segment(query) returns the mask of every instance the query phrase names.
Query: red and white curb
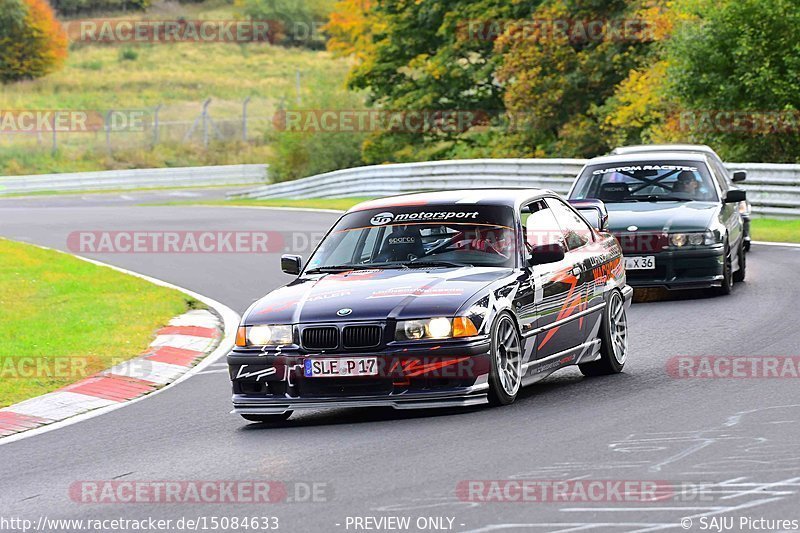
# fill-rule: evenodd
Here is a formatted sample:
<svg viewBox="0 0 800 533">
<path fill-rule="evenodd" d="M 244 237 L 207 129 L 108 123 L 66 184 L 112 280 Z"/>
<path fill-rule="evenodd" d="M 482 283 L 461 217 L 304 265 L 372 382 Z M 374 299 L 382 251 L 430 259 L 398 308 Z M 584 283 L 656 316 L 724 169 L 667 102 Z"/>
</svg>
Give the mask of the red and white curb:
<svg viewBox="0 0 800 533">
<path fill-rule="evenodd" d="M 115 367 L 86 380 L 85 387 L 75 391 L 77 383 L 50 394 L 61 394 L 60 398 L 38 415 L 15 410 L 20 406 L 43 398 L 38 397 L 0 410 L 0 445 L 5 445 L 94 418 L 159 394 L 200 373 L 226 355 L 234 345 L 235 334 L 240 320 L 239 314 L 223 304 L 209 297 L 162 280 L 112 265 L 40 245 L 26 243 L 37 247 L 68 255 L 87 262 L 140 278 L 156 285 L 177 290 L 204 304 L 213 311 L 191 311 L 172 319 L 168 326 L 159 331 L 155 343 L 160 343 L 134 361 L 141 361 L 138 371 L 132 361 Z M 87 403 L 74 415 L 63 416 L 62 410 L 68 410 L 75 395 Z M 114 395 L 98 396 L 87 391 L 106 390 L 107 384 L 114 384 Z M 165 373 L 180 367 L 181 373 L 171 380 L 167 380 Z M 186 338 L 177 339 L 176 328 L 190 328 L 181 331 Z M 210 337 L 201 333 L 213 328 L 218 336 Z M 154 372 L 142 372 L 141 368 L 152 368 Z M 146 376 L 162 381 L 147 381 Z M 131 375 L 123 372 L 141 372 Z M 59 418 L 47 418 L 48 414 Z"/>
<path fill-rule="evenodd" d="M 174 381 L 184 374 L 219 344 L 223 330 L 220 318 L 212 312 L 205 310 L 193 310 L 172 319 L 169 325 L 159 330 L 155 339 L 143 355 L 50 393 L 0 409 L 0 438 L 63 420 L 93 410 L 129 401 L 150 393 Z"/>
</svg>

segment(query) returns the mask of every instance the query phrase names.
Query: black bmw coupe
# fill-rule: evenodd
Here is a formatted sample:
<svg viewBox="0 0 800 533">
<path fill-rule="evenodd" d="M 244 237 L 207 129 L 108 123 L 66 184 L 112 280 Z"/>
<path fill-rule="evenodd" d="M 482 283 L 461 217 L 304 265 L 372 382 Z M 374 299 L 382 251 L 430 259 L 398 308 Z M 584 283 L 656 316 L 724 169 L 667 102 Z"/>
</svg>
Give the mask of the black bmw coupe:
<svg viewBox="0 0 800 533">
<path fill-rule="evenodd" d="M 628 355 L 627 308 L 632 297 L 617 239 L 602 230 L 606 212 L 601 202 L 582 202 L 578 208 L 586 210 L 600 227 L 594 228 L 580 212 L 549 191 L 530 189 L 499 189 L 422 193 L 366 202 L 351 209 L 338 220 L 305 265 L 299 256 L 282 256 L 283 271 L 296 277 L 291 283 L 266 295 L 247 310 L 238 331 L 236 346 L 227 359 L 233 386 L 234 413 L 256 422 L 286 419 L 297 409 L 351 406 L 389 406 L 397 408 L 510 404 L 521 388 L 569 365 L 577 365 L 586 376 L 621 372 Z"/>
</svg>

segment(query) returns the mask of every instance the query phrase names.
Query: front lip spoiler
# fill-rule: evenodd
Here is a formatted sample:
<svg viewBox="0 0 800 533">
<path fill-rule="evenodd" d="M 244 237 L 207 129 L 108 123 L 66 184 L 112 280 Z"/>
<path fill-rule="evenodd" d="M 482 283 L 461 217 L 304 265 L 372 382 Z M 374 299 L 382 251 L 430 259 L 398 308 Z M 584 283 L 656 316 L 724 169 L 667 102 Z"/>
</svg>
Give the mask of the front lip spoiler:
<svg viewBox="0 0 800 533">
<path fill-rule="evenodd" d="M 488 382 L 453 392 L 417 393 L 404 395 L 375 397 L 371 396 L 333 398 L 329 397 L 313 398 L 243 398 L 237 395 L 233 396 L 234 408 L 230 414 L 248 415 L 281 414 L 297 410 L 308 409 L 363 407 L 391 407 L 397 409 L 412 409 L 458 407 L 481 405 L 488 403 Z"/>
</svg>

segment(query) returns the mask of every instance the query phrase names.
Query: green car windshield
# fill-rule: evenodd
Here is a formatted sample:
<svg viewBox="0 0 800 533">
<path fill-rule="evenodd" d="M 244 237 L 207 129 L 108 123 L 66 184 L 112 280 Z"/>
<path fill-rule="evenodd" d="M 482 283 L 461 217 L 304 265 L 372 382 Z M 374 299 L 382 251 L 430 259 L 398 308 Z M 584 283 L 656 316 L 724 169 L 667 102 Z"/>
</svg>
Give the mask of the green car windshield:
<svg viewBox="0 0 800 533">
<path fill-rule="evenodd" d="M 706 165 L 696 161 L 650 161 L 644 162 L 601 164 L 587 167 L 581 174 L 571 195 L 570 199 L 598 199 L 608 203 L 647 201 L 718 201 L 718 195 Z"/>
</svg>

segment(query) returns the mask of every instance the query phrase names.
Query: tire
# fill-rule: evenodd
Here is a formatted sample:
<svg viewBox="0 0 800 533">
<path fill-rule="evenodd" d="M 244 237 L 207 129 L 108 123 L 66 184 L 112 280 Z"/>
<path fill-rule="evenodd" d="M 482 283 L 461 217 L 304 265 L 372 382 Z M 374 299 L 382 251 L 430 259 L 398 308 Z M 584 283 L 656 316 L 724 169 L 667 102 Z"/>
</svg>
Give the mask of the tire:
<svg viewBox="0 0 800 533">
<path fill-rule="evenodd" d="M 731 294 L 733 287 L 732 259 L 729 245 L 726 241 L 725 248 L 725 260 L 723 268 L 723 276 L 722 285 L 714 289 L 715 295 L 723 296 Z"/>
<path fill-rule="evenodd" d="M 253 415 L 246 415 L 244 414 L 240 415 L 244 419 L 251 422 L 264 423 L 276 423 L 284 421 L 288 419 L 292 414 L 292 410 L 282 414 Z"/>
<path fill-rule="evenodd" d="M 623 369 L 627 359 L 628 347 L 628 336 L 627 317 L 624 299 L 619 291 L 615 290 L 609 295 L 607 304 L 604 309 L 599 335 L 601 342 L 599 360 L 578 365 L 584 376 L 590 377 L 620 373 Z"/>
<path fill-rule="evenodd" d="M 749 240 L 744 242 L 744 248 L 745 252 L 749 252 L 751 249 L 751 240 L 750 242 Z"/>
<path fill-rule="evenodd" d="M 738 260 L 739 264 L 739 268 L 733 275 L 733 281 L 739 283 L 745 281 L 746 273 L 746 260 L 745 243 L 741 242 L 739 249 Z"/>
<path fill-rule="evenodd" d="M 507 405 L 514 402 L 521 387 L 521 366 L 523 354 L 521 337 L 517 328 L 516 321 L 511 314 L 504 312 L 496 318 L 491 331 L 491 346 L 490 350 L 491 364 L 488 398 L 490 405 L 497 406 Z"/>
</svg>

